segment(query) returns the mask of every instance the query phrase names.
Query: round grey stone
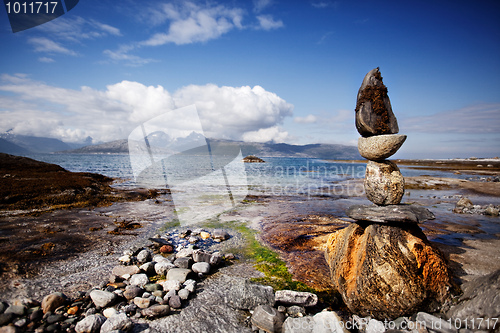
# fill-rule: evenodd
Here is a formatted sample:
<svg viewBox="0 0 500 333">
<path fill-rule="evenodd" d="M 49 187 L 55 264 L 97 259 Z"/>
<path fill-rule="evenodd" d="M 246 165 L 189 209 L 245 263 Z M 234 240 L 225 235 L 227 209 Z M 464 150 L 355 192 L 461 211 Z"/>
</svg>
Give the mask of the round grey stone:
<svg viewBox="0 0 500 333">
<path fill-rule="evenodd" d="M 203 262 L 197 262 L 192 265 L 192 268 L 193 272 L 198 273 L 205 274 L 209 274 L 211 268 L 209 263 Z"/>
<path fill-rule="evenodd" d="M 96 306 L 103 308 L 106 307 L 112 303 L 116 300 L 117 296 L 116 294 L 111 292 L 98 290 L 94 290 L 90 293 L 90 297 Z"/>
</svg>

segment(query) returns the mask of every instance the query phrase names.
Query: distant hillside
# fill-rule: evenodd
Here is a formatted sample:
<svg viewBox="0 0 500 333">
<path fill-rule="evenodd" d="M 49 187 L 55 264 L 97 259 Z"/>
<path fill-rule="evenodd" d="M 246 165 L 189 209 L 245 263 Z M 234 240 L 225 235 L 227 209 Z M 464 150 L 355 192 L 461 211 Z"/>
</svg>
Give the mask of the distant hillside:
<svg viewBox="0 0 500 333">
<path fill-rule="evenodd" d="M 0 153 L 4 153 L 8 154 L 19 155 L 25 154 L 30 152 L 28 150 L 17 145 L 7 140 L 0 138 Z"/>
<path fill-rule="evenodd" d="M 48 153 L 70 149 L 72 147 L 58 139 L 31 136 L 19 135 L 8 133 L 0 133 L 0 138 L 10 143 L 11 145 L 4 143 L 0 148 L 1 152 L 9 153 L 8 151 L 4 151 L 2 147 L 5 147 L 5 149 L 15 149 L 17 150 L 9 152 L 13 154 L 22 154 L 27 152 L 44 153 Z M 21 148 L 26 151 L 19 150 L 16 146 Z"/>
<path fill-rule="evenodd" d="M 86 154 L 109 154 L 107 153 L 116 154 L 129 154 L 128 144 L 128 140 L 124 139 L 101 144 L 87 146 L 76 149 L 62 151 L 58 153 L 65 153 Z"/>
<path fill-rule="evenodd" d="M 260 157 L 299 157 L 310 158 L 333 159 L 361 159 L 356 146 L 350 146 L 334 144 L 322 144 L 294 145 L 282 143 L 278 144 L 270 143 L 255 143 L 210 139 L 211 147 L 213 152 L 218 149 L 220 150 L 229 149 L 233 150 L 235 146 L 241 148 L 243 156 L 252 155 Z M 77 149 L 65 151 L 60 153 L 77 153 L 90 154 L 95 153 L 99 154 L 114 153 L 128 153 L 128 140 L 117 140 L 112 142 L 89 146 L 84 147 Z M 193 149 L 191 153 L 202 152 L 204 149 Z"/>
</svg>

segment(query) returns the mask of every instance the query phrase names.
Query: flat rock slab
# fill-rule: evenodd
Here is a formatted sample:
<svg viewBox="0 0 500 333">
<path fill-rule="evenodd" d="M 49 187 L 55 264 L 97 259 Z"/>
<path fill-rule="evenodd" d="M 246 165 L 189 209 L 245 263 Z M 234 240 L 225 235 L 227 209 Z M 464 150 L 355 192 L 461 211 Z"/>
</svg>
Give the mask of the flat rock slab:
<svg viewBox="0 0 500 333">
<path fill-rule="evenodd" d="M 434 214 L 426 208 L 414 205 L 405 205 L 402 204 L 398 205 L 379 206 L 375 205 L 353 205 L 348 208 L 346 212 L 350 218 L 360 221 L 366 221 L 382 223 L 393 223 L 397 222 L 404 223 L 420 223 L 428 220 L 435 219 Z"/>
</svg>

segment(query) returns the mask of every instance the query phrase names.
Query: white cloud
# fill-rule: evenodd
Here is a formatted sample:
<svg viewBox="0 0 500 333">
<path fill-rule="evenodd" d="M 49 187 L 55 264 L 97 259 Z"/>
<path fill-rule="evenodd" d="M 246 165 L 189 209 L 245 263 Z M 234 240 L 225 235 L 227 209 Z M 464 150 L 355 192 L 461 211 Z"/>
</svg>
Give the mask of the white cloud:
<svg viewBox="0 0 500 333">
<path fill-rule="evenodd" d="M 267 91 L 259 86 L 252 87 L 247 86 L 239 87 L 219 87 L 212 84 L 208 84 L 203 86 L 191 85 L 180 89 L 174 93 L 174 98 L 177 108 L 192 104 L 196 104 L 206 135 L 232 139 L 243 139 L 243 133 L 271 127 L 281 123 L 285 117 L 292 115 L 293 106 L 275 94 Z"/>
<path fill-rule="evenodd" d="M 316 8 L 320 9 L 329 8 L 327 7 L 337 8 L 339 5 L 339 1 L 314 1 L 316 2 L 312 2 L 311 5 Z"/>
<path fill-rule="evenodd" d="M 294 122 L 303 124 L 307 124 L 314 123 L 317 121 L 317 117 L 313 115 L 310 114 L 305 117 L 296 117 L 294 118 Z"/>
<path fill-rule="evenodd" d="M 263 142 L 261 143 L 267 142 L 282 143 L 286 141 L 289 137 L 288 132 L 284 131 L 276 126 L 271 126 L 273 127 L 259 129 L 259 130 L 244 133 L 242 137 L 243 141 L 252 142 Z"/>
<path fill-rule="evenodd" d="M 41 52 L 54 54 L 55 53 L 65 54 L 75 56 L 78 54 L 71 50 L 64 47 L 58 43 L 45 37 L 38 38 L 32 38 L 28 39 L 28 43 L 33 44 L 35 52 Z"/>
<path fill-rule="evenodd" d="M 274 0 L 255 0 L 253 1 L 254 7 L 254 12 L 258 13 L 260 12 L 271 5 L 272 5 L 273 1 Z"/>
<path fill-rule="evenodd" d="M 274 20 L 274 18 L 270 15 L 258 15 L 257 18 L 259 22 L 259 28 L 264 30 L 268 30 L 277 29 L 285 26 L 281 20 Z"/>
<path fill-rule="evenodd" d="M 285 117 L 292 115 L 293 106 L 275 94 L 260 87 L 221 87 L 211 84 L 202 86 L 192 85 L 178 89 L 172 94 L 160 86 L 147 86 L 137 82 L 125 81 L 107 86 L 105 90 L 98 90 L 88 87 L 82 87 L 78 90 L 56 87 L 32 80 L 22 75 L 4 75 L 0 76 L 0 92 L 8 92 L 8 94 L 0 94 L 0 115 L 1 119 L 0 132 L 13 128 L 15 133 L 59 138 L 65 141 L 73 142 L 82 141 L 90 135 L 95 141 L 109 141 L 126 138 L 132 129 L 144 122 L 167 111 L 193 104 L 197 106 L 206 136 L 239 140 L 251 138 L 267 141 L 274 140 L 281 143 L 288 135 L 277 127 Z"/>
<path fill-rule="evenodd" d="M 36 29 L 55 38 L 62 40 L 74 42 L 80 42 L 86 39 L 93 39 L 100 38 L 111 35 L 114 36 L 121 36 L 121 32 L 118 28 L 105 24 L 94 19 L 86 19 L 77 16 L 68 18 L 62 17 L 39 26 Z"/>
<path fill-rule="evenodd" d="M 41 57 L 38 59 L 40 62 L 49 63 L 55 62 L 55 60 L 51 58 L 47 57 Z"/>
<path fill-rule="evenodd" d="M 174 4 L 167 4 L 162 6 L 162 12 L 155 14 L 155 22 L 169 21 L 169 26 L 167 32 L 163 33 L 157 33 L 147 40 L 140 43 L 138 45 L 153 46 L 163 45 L 169 43 L 173 43 L 178 45 L 209 41 L 217 38 L 235 28 L 242 28 L 243 11 L 238 8 L 228 8 L 222 5 L 212 5 L 208 4 L 203 6 L 189 2 L 181 2 Z"/>
<path fill-rule="evenodd" d="M 158 61 L 150 58 L 143 58 L 135 55 L 129 54 L 130 48 L 125 48 L 123 49 L 121 48 L 116 51 L 106 50 L 103 51 L 103 54 L 107 55 L 111 60 L 116 61 L 124 61 L 127 65 L 132 67 L 144 65 L 152 62 L 156 62 Z"/>
</svg>

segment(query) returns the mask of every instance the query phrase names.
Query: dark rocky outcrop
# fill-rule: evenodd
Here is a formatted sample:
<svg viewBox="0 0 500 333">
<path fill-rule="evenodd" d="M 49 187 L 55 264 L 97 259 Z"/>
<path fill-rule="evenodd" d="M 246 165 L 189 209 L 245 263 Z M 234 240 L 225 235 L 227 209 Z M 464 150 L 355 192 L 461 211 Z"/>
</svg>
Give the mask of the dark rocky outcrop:
<svg viewBox="0 0 500 333">
<path fill-rule="evenodd" d="M 262 159 L 258 157 L 251 155 L 250 155 L 243 158 L 243 162 L 248 163 L 263 163 L 266 162 Z"/>
</svg>

